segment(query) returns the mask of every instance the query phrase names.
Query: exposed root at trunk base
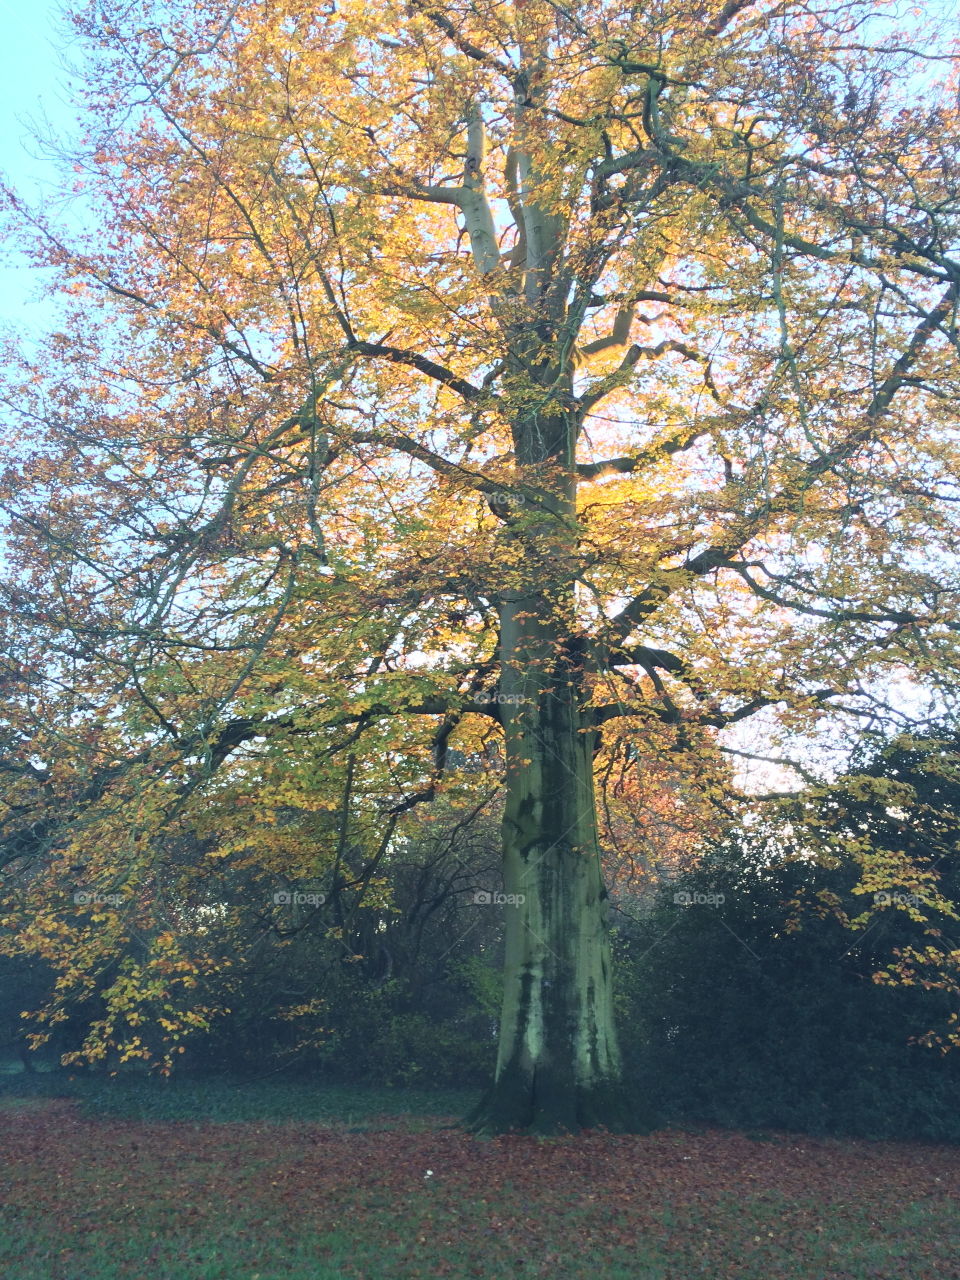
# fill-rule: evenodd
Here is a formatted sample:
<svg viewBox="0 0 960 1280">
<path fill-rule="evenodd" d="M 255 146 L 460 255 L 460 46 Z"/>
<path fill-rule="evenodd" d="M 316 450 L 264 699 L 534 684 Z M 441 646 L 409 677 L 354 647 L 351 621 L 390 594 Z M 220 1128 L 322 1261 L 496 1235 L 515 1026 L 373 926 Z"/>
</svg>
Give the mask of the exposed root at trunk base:
<svg viewBox="0 0 960 1280">
<path fill-rule="evenodd" d="M 462 1121 L 468 1132 L 483 1136 L 513 1133 L 547 1136 L 574 1134 L 584 1130 L 603 1129 L 613 1133 L 644 1134 L 657 1127 L 658 1119 L 651 1108 L 635 1095 L 626 1083 L 608 1082 L 588 1088 L 578 1087 L 561 1090 L 538 1087 L 536 1082 L 500 1079 Z"/>
</svg>

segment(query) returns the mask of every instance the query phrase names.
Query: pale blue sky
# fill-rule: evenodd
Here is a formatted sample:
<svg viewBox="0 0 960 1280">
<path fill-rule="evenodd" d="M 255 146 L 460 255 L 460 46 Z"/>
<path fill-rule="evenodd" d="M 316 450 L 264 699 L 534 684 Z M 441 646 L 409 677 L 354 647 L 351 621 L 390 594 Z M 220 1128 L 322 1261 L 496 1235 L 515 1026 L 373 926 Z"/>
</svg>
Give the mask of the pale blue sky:
<svg viewBox="0 0 960 1280">
<path fill-rule="evenodd" d="M 72 133 L 75 112 L 68 104 L 66 89 L 68 77 L 62 66 L 58 49 L 66 49 L 67 43 L 59 15 L 60 0 L 0 0 L 0 170 L 6 182 L 28 195 L 37 195 L 55 178 L 55 169 L 31 135 L 31 123 L 43 125 L 45 121 L 58 132 Z M 36 274 L 17 264 L 8 244 L 0 254 L 0 321 L 33 329 L 41 327 L 50 307 L 34 301 L 38 286 Z"/>
</svg>

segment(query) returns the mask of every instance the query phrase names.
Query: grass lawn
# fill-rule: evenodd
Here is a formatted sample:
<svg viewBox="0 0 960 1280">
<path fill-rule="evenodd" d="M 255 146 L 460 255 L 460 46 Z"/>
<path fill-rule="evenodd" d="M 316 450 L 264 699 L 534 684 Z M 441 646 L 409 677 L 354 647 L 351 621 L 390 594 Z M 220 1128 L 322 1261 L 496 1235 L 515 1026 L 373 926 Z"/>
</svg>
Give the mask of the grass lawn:
<svg viewBox="0 0 960 1280">
<path fill-rule="evenodd" d="M 405 1280 L 409 1277 L 554 1277 L 558 1280 L 721 1280 L 960 1280 L 960 1149 L 923 1143 L 846 1141 L 790 1135 L 666 1129 L 640 1138 L 595 1134 L 547 1141 L 514 1137 L 480 1141 L 448 1127 L 472 1100 L 471 1095 L 279 1085 L 105 1083 L 19 1078 L 0 1086 L 0 1276 L 10 1280 Z"/>
</svg>

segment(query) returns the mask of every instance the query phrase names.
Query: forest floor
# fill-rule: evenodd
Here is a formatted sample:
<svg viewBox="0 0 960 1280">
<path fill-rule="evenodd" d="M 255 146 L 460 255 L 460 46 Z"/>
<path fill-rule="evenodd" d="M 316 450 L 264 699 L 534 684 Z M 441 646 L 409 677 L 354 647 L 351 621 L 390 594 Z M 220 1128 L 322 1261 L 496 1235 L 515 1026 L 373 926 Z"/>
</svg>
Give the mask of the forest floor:
<svg viewBox="0 0 960 1280">
<path fill-rule="evenodd" d="M 483 1141 L 450 1127 L 472 1099 L 467 1095 L 390 1090 L 148 1086 L 137 1081 L 73 1086 L 71 1097 L 57 1097 L 50 1083 L 7 1082 L 0 1093 L 0 1275 L 15 1280 L 407 1280 L 416 1277 L 544 1278 L 573 1280 L 960 1280 L 960 1148 L 921 1143 L 812 1138 L 793 1134 L 667 1129 L 632 1138 L 600 1133 L 546 1140 L 516 1136 Z"/>
</svg>

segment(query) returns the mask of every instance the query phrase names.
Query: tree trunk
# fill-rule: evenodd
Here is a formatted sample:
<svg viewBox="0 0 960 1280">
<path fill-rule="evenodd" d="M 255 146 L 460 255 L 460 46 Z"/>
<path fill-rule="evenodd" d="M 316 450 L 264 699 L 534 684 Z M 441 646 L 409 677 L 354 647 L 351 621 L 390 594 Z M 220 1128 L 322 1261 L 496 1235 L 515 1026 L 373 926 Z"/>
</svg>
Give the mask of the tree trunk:
<svg viewBox="0 0 960 1280">
<path fill-rule="evenodd" d="M 467 1122 L 477 1132 L 503 1132 L 511 1129 L 555 1133 L 601 1126 L 620 1131 L 649 1128 L 631 1102 L 623 1079 L 613 1011 L 611 950 L 597 834 L 593 779 L 594 728 L 585 701 L 584 660 L 575 638 L 556 633 L 543 594 L 507 603 L 501 608 L 501 707 L 507 751 L 507 793 L 503 829 L 506 930 L 505 984 L 495 1082 Z"/>
</svg>

